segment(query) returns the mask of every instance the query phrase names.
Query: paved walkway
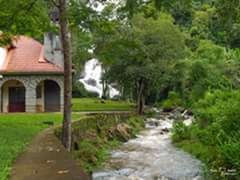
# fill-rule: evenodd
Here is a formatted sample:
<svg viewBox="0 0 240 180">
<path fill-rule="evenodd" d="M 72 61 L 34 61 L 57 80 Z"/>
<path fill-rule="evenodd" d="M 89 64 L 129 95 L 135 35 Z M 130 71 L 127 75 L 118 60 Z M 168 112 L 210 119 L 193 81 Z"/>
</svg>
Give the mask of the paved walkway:
<svg viewBox="0 0 240 180">
<path fill-rule="evenodd" d="M 72 158 L 70 154 L 65 149 L 60 142 L 55 136 L 52 129 L 47 129 L 34 138 L 32 142 L 25 152 L 17 159 L 15 164 L 12 170 L 12 173 L 9 180 L 86 180 L 90 179 L 81 169 Z"/>
</svg>

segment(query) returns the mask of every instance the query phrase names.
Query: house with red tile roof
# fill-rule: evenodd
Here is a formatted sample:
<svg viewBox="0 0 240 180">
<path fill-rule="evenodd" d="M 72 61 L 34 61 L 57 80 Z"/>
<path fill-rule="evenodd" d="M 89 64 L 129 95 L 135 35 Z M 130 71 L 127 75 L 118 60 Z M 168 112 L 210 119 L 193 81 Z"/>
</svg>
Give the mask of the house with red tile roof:
<svg viewBox="0 0 240 180">
<path fill-rule="evenodd" d="M 45 36 L 43 44 L 29 37 L 23 36 L 18 37 L 13 40 L 11 45 L 6 48 L 0 48 L 0 112 L 54 112 L 61 111 L 63 106 L 63 92 L 64 82 L 63 78 L 64 70 L 63 59 L 59 37 L 53 35 L 48 33 Z"/>
</svg>

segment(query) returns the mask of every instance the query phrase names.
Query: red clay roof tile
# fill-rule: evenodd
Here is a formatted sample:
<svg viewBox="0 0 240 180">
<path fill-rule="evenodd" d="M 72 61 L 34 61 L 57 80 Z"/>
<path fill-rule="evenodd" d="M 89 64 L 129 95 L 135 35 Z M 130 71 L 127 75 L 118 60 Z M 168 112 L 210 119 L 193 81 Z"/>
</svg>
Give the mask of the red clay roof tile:
<svg viewBox="0 0 240 180">
<path fill-rule="evenodd" d="M 20 36 L 17 41 L 16 43 L 16 47 L 14 48 L 9 49 L 5 61 L 4 65 L 2 69 L 0 69 L 0 72 L 5 73 L 63 73 L 63 68 L 57 65 L 53 64 L 49 62 L 44 58 L 43 45 L 37 41 L 31 38 L 23 36 Z"/>
</svg>

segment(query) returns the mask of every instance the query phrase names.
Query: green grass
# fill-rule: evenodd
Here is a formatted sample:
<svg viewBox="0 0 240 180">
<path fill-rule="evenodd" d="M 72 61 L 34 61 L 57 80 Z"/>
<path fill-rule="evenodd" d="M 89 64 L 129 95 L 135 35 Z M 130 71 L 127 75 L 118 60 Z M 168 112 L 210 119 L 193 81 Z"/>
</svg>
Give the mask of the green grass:
<svg viewBox="0 0 240 180">
<path fill-rule="evenodd" d="M 53 121 L 54 125 L 59 125 L 62 121 L 62 115 L 59 113 L 45 113 L 37 114 L 20 113 L 16 114 L 1 114 L 0 117 L 0 180 L 6 180 L 9 173 L 11 169 L 10 169 L 13 162 L 20 153 L 25 149 L 26 145 L 30 142 L 32 138 L 36 135 L 42 130 L 49 127 L 48 123 Z M 80 115 L 73 114 L 73 119 L 80 119 Z"/>
<path fill-rule="evenodd" d="M 72 100 L 73 106 L 73 111 L 126 111 L 133 110 L 135 104 L 127 102 L 123 101 L 104 100 L 103 100 L 96 98 L 75 98 Z"/>
<path fill-rule="evenodd" d="M 184 140 L 182 141 L 174 144 L 179 148 L 180 148 L 196 157 L 197 159 L 201 160 L 204 164 L 203 168 L 204 174 L 204 179 L 215 180 L 222 179 L 224 180 L 229 178 L 225 177 L 224 177 L 220 174 L 224 172 L 220 170 L 222 169 L 219 169 L 219 164 L 221 164 L 221 158 L 219 157 L 219 153 L 216 148 L 217 147 L 211 146 L 207 146 L 198 141 L 188 140 Z M 213 170 L 215 171 L 210 171 Z"/>
<path fill-rule="evenodd" d="M 211 162 L 215 159 L 215 161 L 218 157 L 217 158 L 217 153 L 215 147 L 211 146 L 206 146 L 199 142 L 200 141 L 182 140 L 184 141 L 174 144 L 178 147 L 181 148 L 185 151 L 188 152 L 193 155 L 197 158 L 201 160 L 205 163 L 207 164 Z"/>
<path fill-rule="evenodd" d="M 55 125 L 59 125 L 62 121 L 62 115 L 59 113 L 39 113 L 35 114 L 27 113 L 19 113 L 15 114 L 0 114 L 0 180 L 6 180 L 13 162 L 20 153 L 25 149 L 27 145 L 32 139 L 35 136 L 44 129 L 49 127 L 49 123 L 53 122 Z M 85 99 L 73 99 L 73 111 L 122 111 L 131 110 L 133 105 L 129 103 L 116 101 L 107 100 L 102 103 L 101 100 L 97 99 L 83 98 Z M 73 120 L 81 119 L 79 118 L 84 116 L 73 112 Z"/>
</svg>

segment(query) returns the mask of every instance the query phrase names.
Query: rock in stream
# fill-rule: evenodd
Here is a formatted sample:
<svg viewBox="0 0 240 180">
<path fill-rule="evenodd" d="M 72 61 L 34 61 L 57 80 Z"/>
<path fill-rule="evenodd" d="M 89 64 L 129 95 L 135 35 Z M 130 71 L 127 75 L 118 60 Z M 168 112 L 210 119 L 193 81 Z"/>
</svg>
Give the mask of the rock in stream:
<svg viewBox="0 0 240 180">
<path fill-rule="evenodd" d="M 185 152 L 173 146 L 171 142 L 171 134 L 170 129 L 171 129 L 176 116 L 173 112 L 167 113 L 160 112 L 157 118 L 149 118 L 146 122 L 146 129 L 139 134 L 136 139 L 133 139 L 125 143 L 117 150 L 111 152 L 111 159 L 106 164 L 103 169 L 93 173 L 92 178 L 94 180 L 197 180 L 204 179 L 201 177 L 202 171 L 202 166 L 201 162 Z M 184 123 L 188 125 L 192 122 L 192 117 L 182 113 L 182 118 L 184 118 Z"/>
</svg>

